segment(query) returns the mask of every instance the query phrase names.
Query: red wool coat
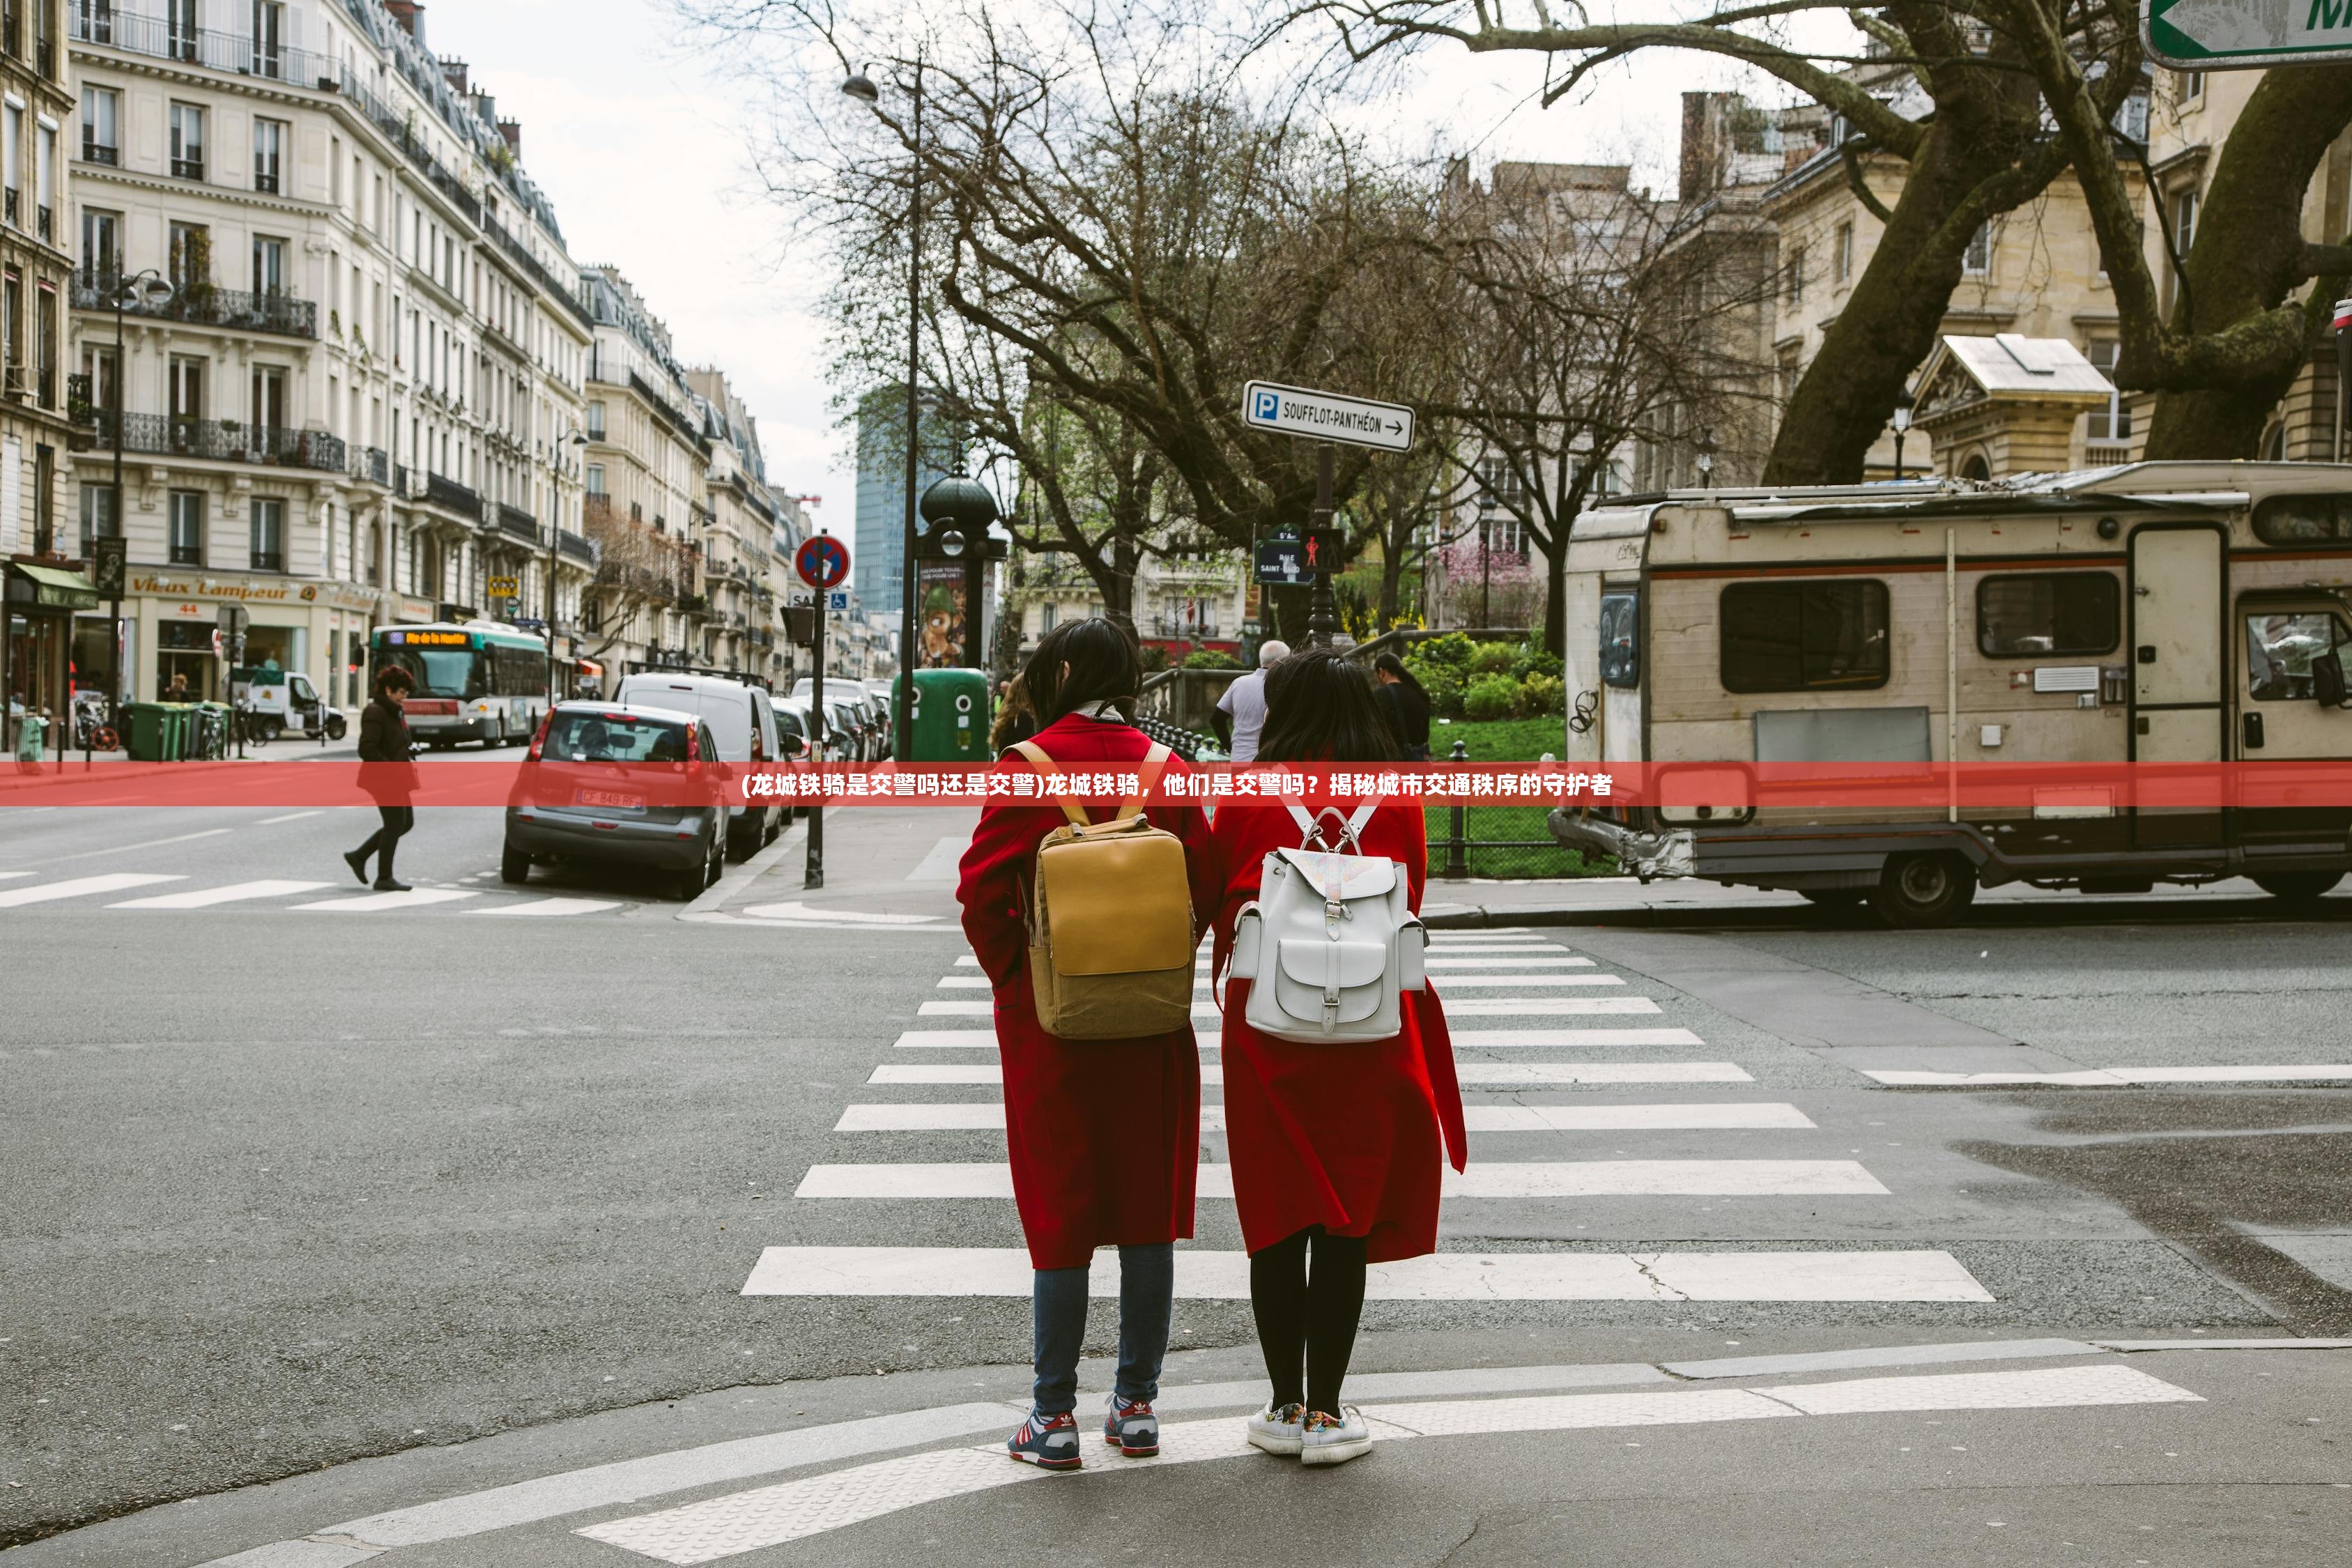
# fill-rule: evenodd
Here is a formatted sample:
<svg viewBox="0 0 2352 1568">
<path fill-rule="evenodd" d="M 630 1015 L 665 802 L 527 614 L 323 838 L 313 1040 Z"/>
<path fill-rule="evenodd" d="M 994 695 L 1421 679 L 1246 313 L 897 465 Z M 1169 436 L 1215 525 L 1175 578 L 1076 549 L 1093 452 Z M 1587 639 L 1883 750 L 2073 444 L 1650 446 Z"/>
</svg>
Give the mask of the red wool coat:
<svg viewBox="0 0 2352 1568">
<path fill-rule="evenodd" d="M 1443 1161 L 1465 1168 L 1466 1135 L 1449 1032 L 1435 989 L 1403 994 L 1403 1032 L 1380 1043 L 1307 1044 L 1265 1037 L 1243 1021 L 1250 983 L 1237 980 L 1223 989 L 1222 1042 L 1228 1143 L 1244 1247 L 1254 1253 L 1316 1224 L 1337 1235 L 1367 1237 L 1370 1262 L 1416 1257 L 1435 1249 Z M 1302 831 L 1279 805 L 1220 804 L 1212 835 L 1225 880 L 1215 924 L 1215 973 L 1226 971 L 1240 907 L 1258 895 L 1263 858 L 1273 849 L 1299 847 Z M 1407 868 L 1410 907 L 1417 913 L 1423 898 L 1427 853 L 1422 808 L 1402 800 L 1381 805 L 1361 833 L 1362 852 L 1402 862 Z"/>
<path fill-rule="evenodd" d="M 995 1034 L 1000 1047 L 1009 1152 L 1015 1197 L 1034 1267 L 1044 1270 L 1085 1266 L 1098 1246 L 1165 1242 L 1192 1236 L 1199 1148 L 1200 1069 L 1196 1037 L 1189 1022 L 1177 1031 L 1125 1040 L 1061 1040 L 1039 1026 L 1026 961 L 1026 916 L 1038 843 L 1067 820 L 1058 803 L 991 795 L 960 868 L 963 930 L 993 989 Z M 1066 771 L 1139 763 L 1152 742 L 1129 725 L 1072 715 L 1046 728 L 1033 740 Z M 1196 920 L 1205 921 L 1217 892 L 1205 820 L 1197 807 L 1153 805 L 1146 816 L 1184 843 Z M 997 773 L 1034 773 L 1028 759 L 1010 751 L 994 766 Z M 1113 808 L 1096 805 L 1089 814 L 1097 822 L 1110 820 Z M 1168 772 L 1182 772 L 1183 763 L 1171 758 Z"/>
</svg>

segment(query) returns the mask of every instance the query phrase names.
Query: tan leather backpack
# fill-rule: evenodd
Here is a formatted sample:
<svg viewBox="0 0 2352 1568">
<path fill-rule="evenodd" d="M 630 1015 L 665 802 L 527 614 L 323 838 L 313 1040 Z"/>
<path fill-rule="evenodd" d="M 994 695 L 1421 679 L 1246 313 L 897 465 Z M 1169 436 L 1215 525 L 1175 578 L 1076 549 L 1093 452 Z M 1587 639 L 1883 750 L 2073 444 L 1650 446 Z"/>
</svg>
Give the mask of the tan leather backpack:
<svg viewBox="0 0 2352 1568">
<path fill-rule="evenodd" d="M 1066 795 L 1060 802 L 1068 822 L 1047 836 L 1037 847 L 1027 933 L 1029 963 L 1039 1023 L 1049 1035 L 1074 1039 L 1129 1038 L 1174 1031 L 1190 1024 L 1197 939 L 1182 843 L 1142 816 L 1142 805 L 1171 756 L 1167 747 L 1155 743 L 1141 763 L 1139 793 L 1121 804 L 1111 822 L 1092 824 L 1082 803 Z M 1013 745 L 1044 776 L 1060 773 L 1060 766 L 1032 741 Z"/>
</svg>

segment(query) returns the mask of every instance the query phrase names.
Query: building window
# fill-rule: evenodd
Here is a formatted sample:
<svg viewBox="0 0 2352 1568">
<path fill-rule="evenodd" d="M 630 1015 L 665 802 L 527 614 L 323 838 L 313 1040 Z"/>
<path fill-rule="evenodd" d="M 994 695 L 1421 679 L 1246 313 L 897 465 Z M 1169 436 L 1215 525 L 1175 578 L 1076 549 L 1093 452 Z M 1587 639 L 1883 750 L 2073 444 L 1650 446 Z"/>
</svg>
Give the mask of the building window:
<svg viewBox="0 0 2352 1568">
<path fill-rule="evenodd" d="M 113 507 L 114 492 L 110 485 L 86 483 L 80 487 L 79 555 L 86 560 L 92 555 L 95 540 L 119 536 L 121 530 Z"/>
<path fill-rule="evenodd" d="M 5 160 L 5 178 L 0 180 L 0 185 L 5 185 L 5 218 L 10 226 L 21 227 L 26 226 L 26 217 L 20 209 L 19 172 L 23 157 L 25 113 L 23 109 L 12 103 L 5 107 L 5 116 L 0 116 L 0 160 Z"/>
<path fill-rule="evenodd" d="M 1724 588 L 1720 601 L 1720 677 L 1727 692 L 1759 692 L 1867 689 L 1885 686 L 1890 675 L 1889 599 L 1885 584 L 1872 578 L 1736 584 Z"/>
<path fill-rule="evenodd" d="M 287 374 L 282 367 L 257 366 L 252 370 L 250 385 L 252 423 L 262 431 L 284 429 L 288 426 L 287 409 Z"/>
<path fill-rule="evenodd" d="M 53 409 L 58 406 L 57 364 L 58 343 L 58 317 L 57 294 L 54 287 L 45 284 L 37 289 L 36 296 L 37 315 L 34 347 L 37 401 L 41 407 Z"/>
<path fill-rule="evenodd" d="M 281 189 L 281 172 L 288 129 L 284 122 L 257 118 L 254 127 L 254 191 L 277 195 Z"/>
<path fill-rule="evenodd" d="M 2116 443 L 2127 441 L 2132 434 L 2131 416 L 2118 391 L 2111 393 L 2105 410 L 2094 410 L 2087 417 L 2086 436 L 2092 442 Z M 2116 341 L 2100 340 L 2086 344 L 2085 354 L 2091 364 L 2112 382 L 2119 357 L 2120 346 Z"/>
<path fill-rule="evenodd" d="M 1991 223 L 1989 219 L 1971 237 L 1964 252 L 1962 263 L 1964 276 L 1988 276 L 1991 270 L 1992 247 Z"/>
<path fill-rule="evenodd" d="M 1836 281 L 1842 285 L 1851 281 L 1853 267 L 1854 228 L 1851 221 L 1838 225 L 1835 233 L 1835 247 L 1834 255 Z"/>
<path fill-rule="evenodd" d="M 171 564 L 198 566 L 204 565 L 204 540 L 207 497 L 203 491 L 173 490 L 169 496 L 169 557 Z"/>
<path fill-rule="evenodd" d="M 119 141 L 120 95 L 113 89 L 84 85 L 80 94 L 81 110 L 82 159 L 86 162 L 112 165 L 120 163 Z"/>
<path fill-rule="evenodd" d="M 1804 277 L 1807 256 L 1805 247 L 1801 246 L 1790 250 L 1786 279 L 1786 294 L 1788 304 L 1800 307 L 1803 301 Z"/>
<path fill-rule="evenodd" d="M 26 385 L 22 353 L 23 314 L 24 303 L 22 280 L 12 271 L 0 283 L 0 359 L 5 359 L 5 390 L 11 398 L 23 395 Z"/>
<path fill-rule="evenodd" d="M 170 360 L 169 374 L 170 415 L 176 427 L 203 418 L 206 401 L 205 391 L 207 375 L 207 362 L 201 357 L 175 355 Z"/>
<path fill-rule="evenodd" d="M 274 0 L 253 0 L 251 37 L 255 75 L 270 79 L 282 79 L 284 72 L 283 48 L 285 5 Z"/>
<path fill-rule="evenodd" d="M 281 238 L 257 236 L 252 241 L 252 289 L 257 295 L 281 295 L 286 290 L 286 258 L 288 242 Z"/>
<path fill-rule="evenodd" d="M 592 464 L 585 467 L 585 489 L 587 494 L 601 497 L 605 496 L 605 469 L 603 465 Z"/>
<path fill-rule="evenodd" d="M 56 243 L 56 188 L 57 130 L 45 122 L 37 131 L 37 161 L 35 171 L 37 190 L 37 233 L 44 242 Z"/>
<path fill-rule="evenodd" d="M 2120 646 L 2120 585 L 2116 578 L 2102 572 L 2077 573 L 1993 575 L 1980 581 L 1977 589 L 1978 642 L 1980 652 L 1990 658 L 2106 654 Z"/>
<path fill-rule="evenodd" d="M 586 433 L 591 440 L 604 441 L 606 437 L 606 405 L 601 401 L 588 403 L 586 410 Z"/>
<path fill-rule="evenodd" d="M 169 57 L 186 61 L 194 61 L 198 57 L 197 0 L 162 0 L 166 20 L 166 47 Z"/>
<path fill-rule="evenodd" d="M 82 263 L 86 277 L 94 286 L 119 277 L 121 269 L 121 215 L 86 207 L 82 210 Z"/>
<path fill-rule="evenodd" d="M 2177 253 L 2184 259 L 2191 253 L 2200 210 L 2200 194 L 2193 189 L 2177 194 L 2173 202 L 2173 237 Z"/>
<path fill-rule="evenodd" d="M 249 566 L 254 571 L 281 572 L 285 570 L 284 543 L 284 500 L 256 499 L 250 504 Z"/>
<path fill-rule="evenodd" d="M 55 548 L 55 447 L 42 443 L 35 448 L 35 553 L 47 553 Z"/>
<path fill-rule="evenodd" d="M 173 223 L 169 227 L 168 273 L 174 288 L 184 292 L 210 282 L 210 240 L 208 229 L 203 225 Z"/>
<path fill-rule="evenodd" d="M 171 172 L 173 177 L 201 181 L 205 178 L 205 110 L 198 106 L 173 101 L 170 106 L 169 129 Z"/>
<path fill-rule="evenodd" d="M 2183 71 L 2176 73 L 2176 99 L 2183 106 L 2201 107 L 2205 88 L 2205 73 L 2201 71 Z"/>
</svg>

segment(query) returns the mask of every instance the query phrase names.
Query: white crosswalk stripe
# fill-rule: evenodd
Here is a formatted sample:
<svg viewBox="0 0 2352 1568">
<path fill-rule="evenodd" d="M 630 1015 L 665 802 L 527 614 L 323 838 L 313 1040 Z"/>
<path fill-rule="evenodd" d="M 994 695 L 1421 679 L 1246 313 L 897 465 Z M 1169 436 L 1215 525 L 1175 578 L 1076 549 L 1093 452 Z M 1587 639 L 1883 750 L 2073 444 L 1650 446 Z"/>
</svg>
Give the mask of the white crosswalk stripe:
<svg viewBox="0 0 2352 1568">
<path fill-rule="evenodd" d="M 111 904 L 112 909 L 179 910 L 207 908 L 219 904 L 309 892 L 331 885 L 324 881 L 274 880 L 266 879 L 157 896 Z"/>
<path fill-rule="evenodd" d="M 1785 1103 L 1683 1103 L 1664 1104 L 1608 1104 L 1583 1106 L 1471 1106 L 1465 1109 L 1465 1127 L 1472 1132 L 1565 1131 L 1811 1128 L 1815 1124 L 1793 1105 Z M 890 1132 L 936 1131 L 1003 1131 L 1006 1116 L 1001 1101 L 938 1103 L 850 1104 L 833 1130 L 837 1132 Z M 1202 1107 L 1202 1130 L 1212 1132 L 1226 1131 L 1223 1106 L 1210 1103 Z"/>
<path fill-rule="evenodd" d="M 187 879 L 180 875 L 116 873 L 68 879 L 62 882 L 46 883 L 0 891 L 0 909 L 22 907 L 34 904 L 119 891 L 139 887 Z"/>
<path fill-rule="evenodd" d="M 1465 1087 L 1515 1088 L 1552 1085 L 1733 1083 L 1752 1082 L 1751 1075 L 1731 1062 L 1601 1063 L 1496 1063 L 1458 1061 L 1456 1078 Z M 886 1064 L 874 1068 L 866 1082 L 873 1085 L 997 1085 L 1003 1082 L 1002 1067 L 992 1065 L 938 1065 L 898 1066 Z M 1205 1064 L 1201 1068 L 1202 1084 L 1213 1087 L 1223 1084 L 1223 1068 L 1215 1064 Z"/>
<path fill-rule="evenodd" d="M 565 897 L 550 897 L 485 909 L 469 910 L 467 913 L 478 916 L 538 917 L 559 917 L 594 912 L 624 907 L 622 901 Z"/>
<path fill-rule="evenodd" d="M 407 891 L 374 893 L 357 897 L 322 900 L 295 905 L 296 910 L 337 912 L 376 912 L 404 910 L 456 901 L 479 897 L 479 892 L 468 889 L 413 888 Z"/>
<path fill-rule="evenodd" d="M 1613 1160 L 1521 1163 L 1474 1162 L 1465 1172 L 1443 1173 L 1444 1195 L 1452 1199 L 1638 1196 L 1886 1195 L 1887 1190 L 1857 1162 L 1847 1160 Z M 820 1164 L 813 1166 L 795 1190 L 796 1198 L 1013 1199 L 1011 1168 L 1000 1161 L 984 1163 L 924 1163 Z M 1231 1166 L 1203 1163 L 1199 1169 L 1197 1194 L 1202 1199 L 1232 1199 Z"/>
<path fill-rule="evenodd" d="M 98 906 L 110 911 L 194 911 L 235 905 L 262 910 L 373 913 L 449 907 L 448 913 L 515 918 L 552 918 L 600 913 L 628 908 L 626 900 L 565 896 L 495 897 L 478 906 L 470 901 L 487 897 L 484 889 L 423 887 L 394 894 L 355 890 L 346 896 L 304 898 L 337 885 L 326 879 L 260 879 L 181 888 L 170 892 L 107 901 Z M 191 881 L 185 874 L 112 873 L 50 881 L 33 881 L 0 891 L 0 910 L 52 904 L 75 900 L 93 900 L 142 888 Z M 0 880 L 22 880 L 38 873 L 0 873 Z"/>
</svg>

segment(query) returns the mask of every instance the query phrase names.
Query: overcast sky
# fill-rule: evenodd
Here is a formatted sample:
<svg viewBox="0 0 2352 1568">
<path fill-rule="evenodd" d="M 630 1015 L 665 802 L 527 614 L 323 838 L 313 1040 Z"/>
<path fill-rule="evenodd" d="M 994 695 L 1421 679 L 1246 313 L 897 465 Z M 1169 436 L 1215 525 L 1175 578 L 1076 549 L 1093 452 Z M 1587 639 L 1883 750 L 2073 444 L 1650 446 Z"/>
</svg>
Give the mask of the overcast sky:
<svg viewBox="0 0 2352 1568">
<path fill-rule="evenodd" d="M 824 497 L 816 519 L 846 535 L 855 508 L 847 436 L 835 429 L 816 328 L 804 310 L 824 285 L 819 256 L 793 247 L 781 214 L 755 192 L 741 84 L 688 46 L 664 0 L 428 0 L 426 39 L 436 54 L 467 59 L 475 82 L 498 98 L 500 115 L 522 121 L 524 165 L 551 195 L 575 261 L 617 264 L 668 323 L 682 359 L 722 365 L 758 418 L 772 481 L 790 493 Z M 1636 163 L 1639 179 L 1664 188 L 1672 182 L 1681 90 L 1754 83 L 1727 65 L 1681 55 L 1615 68 L 1582 101 L 1539 111 L 1527 105 L 1541 81 L 1536 61 L 1477 56 L 1447 45 L 1429 51 L 1403 73 L 1405 87 L 1387 123 L 1442 130 L 1482 163 L 1496 157 Z"/>
</svg>

